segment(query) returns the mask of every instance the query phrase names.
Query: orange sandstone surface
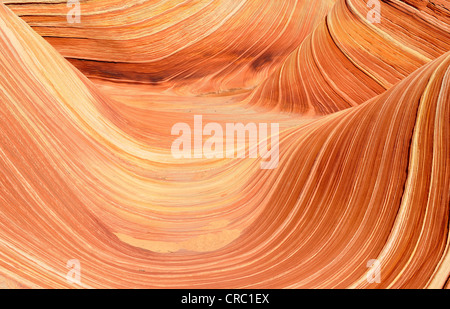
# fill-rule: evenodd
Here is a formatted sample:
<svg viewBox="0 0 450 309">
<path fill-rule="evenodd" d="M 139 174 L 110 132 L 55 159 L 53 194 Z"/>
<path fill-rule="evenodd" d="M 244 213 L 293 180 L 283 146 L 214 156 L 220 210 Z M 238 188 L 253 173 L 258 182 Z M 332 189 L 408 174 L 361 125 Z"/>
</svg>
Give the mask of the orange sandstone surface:
<svg viewBox="0 0 450 309">
<path fill-rule="evenodd" d="M 449 288 L 450 271 L 449 205 L 450 195 L 450 10 L 449 1 L 390 0 L 381 2 L 381 23 L 371 23 L 366 19 L 369 9 L 364 0 L 291 0 L 281 1 L 245 0 L 136 1 L 100 0 L 81 2 L 81 23 L 68 23 L 66 2 L 4 0 L 0 7 L 0 288 Z M 173 124 L 183 122 L 192 124 L 195 115 L 203 115 L 203 123 L 279 123 L 279 166 L 270 170 L 261 169 L 262 158 L 175 158 L 171 152 Z M 66 262 L 72 259 L 80 260 L 82 277 L 78 284 L 68 283 Z M 374 259 L 381 263 L 381 283 L 367 282 L 368 261 Z"/>
</svg>

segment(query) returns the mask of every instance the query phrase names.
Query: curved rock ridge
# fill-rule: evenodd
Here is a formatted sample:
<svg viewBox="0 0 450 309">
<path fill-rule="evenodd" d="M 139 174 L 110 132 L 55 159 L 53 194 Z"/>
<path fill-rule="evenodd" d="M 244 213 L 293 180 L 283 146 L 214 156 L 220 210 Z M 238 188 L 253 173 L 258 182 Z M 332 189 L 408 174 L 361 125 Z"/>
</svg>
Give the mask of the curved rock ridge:
<svg viewBox="0 0 450 309">
<path fill-rule="evenodd" d="M 272 109 L 309 115 L 324 115 L 361 104 L 390 88 L 420 67 L 450 50 L 450 13 L 442 16 L 443 21 L 437 19 L 425 11 L 421 11 L 400 1 L 392 1 L 380 2 L 381 14 L 381 23 L 370 23 L 366 17 L 370 10 L 364 0 L 337 1 L 324 21 L 319 25 L 272 75 L 253 92 L 250 104 Z"/>
<path fill-rule="evenodd" d="M 448 288 L 450 273 L 449 203 L 450 197 L 450 56 L 447 7 L 445 2 L 382 1 L 382 23 L 370 24 L 364 18 L 368 10 L 364 1 L 201 1 L 108 1 L 83 2 L 82 24 L 65 24 L 66 5 L 52 1 L 6 1 L 0 5 L 0 273 L 0 287 L 21 288 Z M 195 115 L 202 115 L 204 123 L 279 123 L 279 164 L 274 170 L 261 169 L 261 158 L 176 159 L 171 153 L 172 125 L 182 122 L 192 124 Z M 67 280 L 67 262 L 74 259 L 81 263 L 81 282 L 74 284 Z M 378 260 L 381 271 L 380 283 L 368 282 L 368 261 Z M 223 58 L 215 49 L 233 50 L 243 62 Z M 175 35 L 179 23 L 190 29 L 184 36 Z M 204 53 L 193 59 L 186 56 L 196 49 Z M 151 81 L 151 75 L 164 73 L 164 80 Z M 269 59 L 260 56 L 269 49 L 273 54 Z M 266 63 L 258 67 L 253 64 L 264 58 Z"/>
<path fill-rule="evenodd" d="M 313 1 L 305 0 L 271 1 L 222 0 L 162 1 L 89 1 L 81 3 L 81 23 L 68 24 L 66 16 L 68 9 L 65 2 L 44 1 L 36 2 L 6 0 L 6 4 L 52 44 L 58 51 L 89 77 L 157 85 L 186 87 L 195 93 L 224 92 L 242 89 L 252 89 L 295 49 L 323 18 L 336 0 Z"/>
</svg>

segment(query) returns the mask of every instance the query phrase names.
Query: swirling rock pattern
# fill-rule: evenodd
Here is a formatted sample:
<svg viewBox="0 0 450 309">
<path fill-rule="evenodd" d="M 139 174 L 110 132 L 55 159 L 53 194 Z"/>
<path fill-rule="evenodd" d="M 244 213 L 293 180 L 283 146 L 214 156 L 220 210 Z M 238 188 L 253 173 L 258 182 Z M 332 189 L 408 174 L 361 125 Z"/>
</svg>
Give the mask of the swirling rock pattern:
<svg viewBox="0 0 450 309">
<path fill-rule="evenodd" d="M 364 0 L 212 1 L 82 1 L 82 23 L 68 24 L 66 3 L 51 1 L 5 1 L 0 7 L 0 287 L 19 288 L 449 288 L 450 271 L 449 205 L 450 195 L 450 8 L 447 1 L 394 0 L 381 2 L 382 22 L 372 25 L 365 17 L 369 9 Z M 275 170 L 260 170 L 260 159 L 174 159 L 171 154 L 171 126 L 178 122 L 189 122 L 194 115 L 203 115 L 205 122 L 278 122 L 280 126 L 280 162 Z M 82 266 L 82 281 L 75 286 L 66 280 L 67 260 L 78 259 Z M 383 278 L 377 285 L 366 280 L 368 260 L 379 259 Z"/>
</svg>

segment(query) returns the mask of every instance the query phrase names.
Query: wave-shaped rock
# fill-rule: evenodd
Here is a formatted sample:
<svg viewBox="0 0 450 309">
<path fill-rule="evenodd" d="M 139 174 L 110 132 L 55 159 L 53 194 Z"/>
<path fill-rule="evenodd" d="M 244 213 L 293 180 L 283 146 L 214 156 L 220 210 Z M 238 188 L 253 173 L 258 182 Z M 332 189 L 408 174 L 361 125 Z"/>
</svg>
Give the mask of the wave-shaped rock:
<svg viewBox="0 0 450 309">
<path fill-rule="evenodd" d="M 437 0 L 425 7 L 417 1 L 384 1 L 382 24 L 370 24 L 363 19 L 367 9 L 362 0 L 337 1 L 329 12 L 334 1 L 289 1 L 215 2 L 189 1 L 184 8 L 159 6 L 160 2 L 146 1 L 125 7 L 122 1 L 99 1 L 83 3 L 85 23 L 64 28 L 63 4 L 4 1 L 0 8 L 0 287 L 27 288 L 93 287 L 104 288 L 448 288 L 449 271 L 450 109 L 450 57 L 446 6 Z M 260 168 L 261 159 L 175 159 L 170 152 L 172 124 L 190 121 L 195 114 L 202 114 L 206 122 L 280 123 L 279 167 L 268 171 Z M 192 67 L 181 50 L 167 57 L 168 51 L 188 43 L 211 56 L 199 55 Z M 82 268 L 81 283 L 74 285 L 66 280 L 67 260 L 78 259 Z M 220 37 L 245 60 L 241 64 L 224 59 L 212 50 L 222 47 Z M 381 283 L 367 282 L 367 262 L 375 258 L 381 263 Z M 228 31 L 227 35 L 206 35 L 203 43 L 194 39 L 215 26 Z M 275 54 L 261 66 L 253 66 L 266 49 Z M 174 35 L 179 22 L 193 29 L 182 37 Z M 156 73 L 164 72 L 164 81 L 148 81 Z M 166 44 L 152 42 L 152 36 L 166 39 Z M 131 65 L 143 59 L 142 72 Z M 199 22 L 195 15 L 207 18 L 211 24 Z M 143 51 L 151 44 L 155 51 Z M 262 36 L 258 29 L 273 35 Z M 213 47 L 201 45 L 210 40 Z"/>
</svg>

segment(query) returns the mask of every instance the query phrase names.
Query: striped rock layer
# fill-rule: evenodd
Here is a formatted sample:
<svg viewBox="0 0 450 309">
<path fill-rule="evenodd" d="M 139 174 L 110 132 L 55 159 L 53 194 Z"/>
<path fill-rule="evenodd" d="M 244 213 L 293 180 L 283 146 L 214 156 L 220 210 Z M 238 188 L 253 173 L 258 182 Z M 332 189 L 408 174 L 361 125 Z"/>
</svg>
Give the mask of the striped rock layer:
<svg viewBox="0 0 450 309">
<path fill-rule="evenodd" d="M 67 23 L 67 3 L 59 1 L 4 1 L 0 8 L 0 287 L 18 288 L 450 288 L 449 188 L 450 184 L 450 7 L 447 1 L 391 0 L 381 2 L 381 24 L 369 23 L 366 0 L 211 1 L 122 1 L 112 0 L 81 1 L 81 23 Z M 171 153 L 171 127 L 178 122 L 192 123 L 194 115 L 203 115 L 203 122 L 280 123 L 280 157 L 277 169 L 261 170 L 261 159 L 175 159 Z M 74 285 L 66 279 L 68 260 L 80 260 L 82 281 Z M 380 261 L 381 283 L 367 282 L 368 260 Z"/>
</svg>

